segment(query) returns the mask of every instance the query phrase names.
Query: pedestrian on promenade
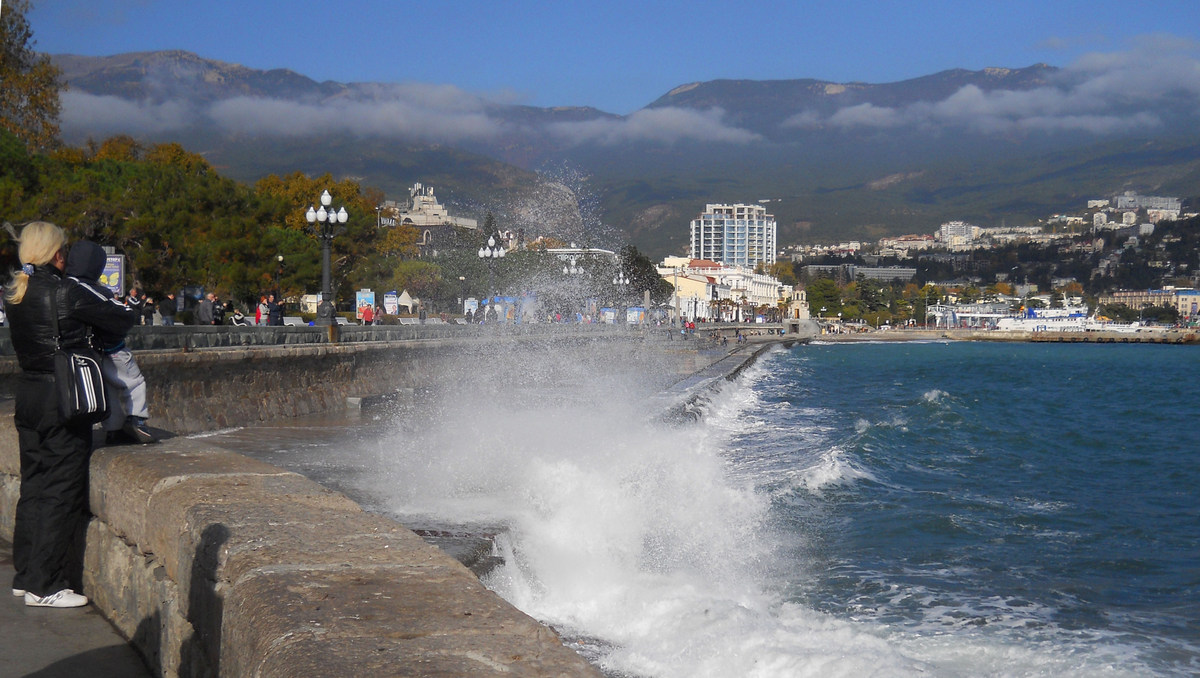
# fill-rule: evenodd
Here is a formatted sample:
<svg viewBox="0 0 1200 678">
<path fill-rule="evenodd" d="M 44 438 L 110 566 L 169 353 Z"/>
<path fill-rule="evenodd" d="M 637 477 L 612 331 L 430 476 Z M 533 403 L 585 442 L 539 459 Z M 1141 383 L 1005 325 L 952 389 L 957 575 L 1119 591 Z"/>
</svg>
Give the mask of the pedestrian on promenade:
<svg viewBox="0 0 1200 678">
<path fill-rule="evenodd" d="M 255 325 L 262 326 L 268 324 L 269 318 L 269 312 L 266 295 L 262 295 L 256 309 L 255 318 Z"/>
<path fill-rule="evenodd" d="M 225 304 L 221 302 L 219 295 L 213 294 L 212 313 L 213 317 L 211 325 L 223 325 L 225 320 L 226 310 L 227 310 Z"/>
<path fill-rule="evenodd" d="M 177 309 L 177 301 L 174 293 L 168 293 L 163 301 L 159 305 L 159 312 L 164 326 L 173 326 L 175 323 L 175 317 Z"/>
<path fill-rule="evenodd" d="M 70 348 L 86 346 L 88 330 L 124 335 L 137 321 L 137 314 L 128 307 L 96 296 L 89 290 L 62 275 L 67 259 L 65 232 L 49 222 L 32 222 L 24 227 L 18 239 L 21 270 L 14 273 L 5 293 L 11 328 L 11 340 L 21 371 L 15 383 L 14 421 L 20 450 L 21 480 L 13 533 L 13 559 L 16 572 L 12 587 L 13 595 L 23 596 L 26 606 L 60 608 L 85 606 L 89 599 L 75 591 L 82 562 L 71 546 L 84 530 L 87 511 L 87 476 L 92 447 L 92 424 L 67 422 L 59 411 L 57 387 L 54 376 L 54 355 L 58 347 Z"/>
<path fill-rule="evenodd" d="M 283 326 L 283 311 L 282 306 L 278 303 L 274 294 L 270 294 L 267 299 L 267 324 L 271 326 Z"/>
<path fill-rule="evenodd" d="M 94 332 L 94 339 L 104 357 L 101 365 L 110 407 L 109 416 L 104 425 L 106 444 L 138 443 L 143 444 L 157 442 L 144 426 L 149 416 L 144 377 L 125 341 L 126 333 L 112 333 L 99 329 Z M 101 299 L 118 304 L 111 290 L 98 282 L 107 258 L 103 248 L 94 242 L 81 240 L 72 245 L 67 256 L 65 274 Z"/>
<path fill-rule="evenodd" d="M 209 325 L 213 324 L 215 295 L 212 293 L 208 293 L 203 300 L 200 301 L 196 308 L 195 315 L 195 321 L 197 325 Z"/>
<path fill-rule="evenodd" d="M 156 306 L 152 298 L 145 296 L 142 311 L 142 324 L 148 326 L 152 326 L 154 314 L 155 314 Z"/>
<path fill-rule="evenodd" d="M 244 327 L 250 325 L 250 322 L 246 316 L 241 313 L 240 309 L 233 307 L 230 324 L 234 326 Z"/>
<path fill-rule="evenodd" d="M 146 300 L 141 296 L 138 287 L 134 287 L 130 289 L 125 301 L 125 304 L 134 310 L 137 314 L 138 320 L 138 324 L 142 324 L 142 310 Z"/>
</svg>

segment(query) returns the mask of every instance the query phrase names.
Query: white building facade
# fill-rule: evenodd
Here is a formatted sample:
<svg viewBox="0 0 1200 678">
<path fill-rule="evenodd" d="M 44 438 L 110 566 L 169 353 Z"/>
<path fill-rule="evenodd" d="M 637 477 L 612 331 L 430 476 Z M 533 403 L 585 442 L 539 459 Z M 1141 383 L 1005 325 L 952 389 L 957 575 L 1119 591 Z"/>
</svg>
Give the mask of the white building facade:
<svg viewBox="0 0 1200 678">
<path fill-rule="evenodd" d="M 658 267 L 659 275 L 676 286 L 675 300 L 680 316 L 686 320 L 702 318 L 730 321 L 745 316 L 738 308 L 744 305 L 752 307 L 767 306 L 773 307 L 792 298 L 793 289 L 768 275 L 755 273 L 746 267 L 733 267 L 709 260 L 690 259 L 681 257 L 667 257 Z M 720 301 L 732 302 L 732 306 L 721 308 Z"/>
<path fill-rule="evenodd" d="M 960 221 L 951 221 L 941 225 L 936 236 L 938 241 L 942 243 L 950 249 L 963 248 L 969 247 L 971 243 L 979 237 L 982 228 Z"/>
<path fill-rule="evenodd" d="M 691 258 L 717 261 L 729 266 L 740 266 L 752 269 L 761 264 L 768 266 L 775 263 L 777 254 L 777 226 L 774 216 L 767 213 L 766 208 L 758 205 L 734 204 L 707 204 L 704 213 L 691 221 Z"/>
</svg>

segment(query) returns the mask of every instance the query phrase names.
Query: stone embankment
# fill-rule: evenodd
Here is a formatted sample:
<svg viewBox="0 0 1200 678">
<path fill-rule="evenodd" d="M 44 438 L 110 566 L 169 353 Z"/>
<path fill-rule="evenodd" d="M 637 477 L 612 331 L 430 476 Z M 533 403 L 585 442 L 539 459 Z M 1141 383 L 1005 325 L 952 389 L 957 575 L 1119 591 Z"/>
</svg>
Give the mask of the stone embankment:
<svg viewBox="0 0 1200 678">
<path fill-rule="evenodd" d="M 367 512 L 350 499 L 300 476 L 207 443 L 203 437 L 172 437 L 155 446 L 101 448 L 92 456 L 89 503 L 94 515 L 87 528 L 84 588 L 96 607 L 137 648 L 154 674 L 165 676 L 247 676 L 448 675 L 599 676 L 598 671 L 560 641 L 556 633 L 489 592 L 465 566 L 394 521 Z M 401 329 L 383 340 L 331 342 L 323 329 L 289 328 L 272 343 L 253 333 L 150 332 L 139 336 L 137 358 L 147 378 L 154 423 L 177 434 L 195 433 L 344 408 L 348 400 L 403 391 L 462 375 L 464 367 L 521 353 L 539 361 L 541 352 L 569 347 L 590 362 L 583 369 L 606 369 L 619 363 L 667 393 L 663 408 L 692 406 L 706 388 L 741 369 L 762 346 L 744 346 L 732 358 L 699 340 L 671 341 L 655 332 L 555 328 L 478 332 L 479 328 Z M 0 414 L 0 535 L 11 538 L 19 484 L 19 455 L 9 401 Z M 0 393 L 9 393 L 18 368 L 12 357 L 0 357 Z"/>
<path fill-rule="evenodd" d="M 560 641 L 556 634 L 487 590 L 466 567 L 395 522 L 369 513 L 344 496 L 299 476 L 206 443 L 204 439 L 175 437 L 155 446 L 106 448 L 96 451 L 91 464 L 90 502 L 94 518 L 88 525 L 84 586 L 95 605 L 139 650 L 154 673 L 164 676 L 524 675 L 529 676 L 599 676 L 598 671 Z M 454 337 L 360 343 L 138 352 L 138 359 L 148 377 L 154 420 L 179 433 L 204 431 L 344 407 L 348 396 L 377 395 L 452 376 L 467 362 L 510 352 L 537 352 L 549 339 L 528 334 L 461 335 Z M 658 341 L 630 332 L 555 335 L 554 342 L 572 344 L 599 363 L 644 360 L 647 375 L 668 365 L 686 373 L 705 361 L 685 342 Z M 19 457 L 10 404 L 0 418 L 0 532 L 10 538 L 19 486 Z M 0 358 L 0 381 L 18 373 L 13 358 Z"/>
</svg>

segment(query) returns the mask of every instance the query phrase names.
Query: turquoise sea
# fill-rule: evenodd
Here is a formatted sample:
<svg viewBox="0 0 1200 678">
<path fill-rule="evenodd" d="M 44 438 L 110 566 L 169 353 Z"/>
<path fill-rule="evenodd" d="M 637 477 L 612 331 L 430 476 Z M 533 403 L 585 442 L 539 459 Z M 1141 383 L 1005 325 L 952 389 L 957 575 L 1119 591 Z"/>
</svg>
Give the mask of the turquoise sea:
<svg viewBox="0 0 1200 678">
<path fill-rule="evenodd" d="M 1004 653 L 939 663 L 940 652 L 925 658 L 930 674 L 1061 675 L 1195 675 L 1200 673 L 1200 420 L 1200 354 L 1190 347 L 956 343 L 807 345 L 768 357 L 742 386 L 755 395 L 741 416 L 762 423 L 732 437 L 728 453 L 732 470 L 750 475 L 771 498 L 770 521 L 782 534 L 796 534 L 793 548 L 807 575 L 786 583 L 779 592 L 786 599 L 837 618 L 875 625 L 900 648 L 956 643 Z M 800 467 L 801 483 L 788 479 Z"/>
<path fill-rule="evenodd" d="M 1193 676 L 1200 672 L 1200 352 L 1188 346 L 937 343 L 817 344 L 772 349 L 711 399 L 704 420 L 683 427 L 649 417 L 614 366 L 593 365 L 565 350 L 558 365 L 547 355 L 522 372 L 498 359 L 503 378 L 487 377 L 423 400 L 415 410 L 384 414 L 352 426 L 332 445 L 302 431 L 281 435 L 265 457 L 313 476 L 410 525 L 457 525 L 491 534 L 504 563 L 484 579 L 488 586 L 559 633 L 610 676 L 1049 676 Z M 521 378 L 536 368 L 571 386 L 549 393 Z"/>
</svg>

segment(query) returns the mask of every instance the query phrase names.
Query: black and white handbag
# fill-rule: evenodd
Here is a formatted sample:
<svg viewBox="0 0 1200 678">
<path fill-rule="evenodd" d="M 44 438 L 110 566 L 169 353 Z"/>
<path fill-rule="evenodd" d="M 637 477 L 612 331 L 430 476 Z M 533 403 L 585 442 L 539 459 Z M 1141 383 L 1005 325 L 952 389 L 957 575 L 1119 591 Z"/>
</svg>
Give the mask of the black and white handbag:
<svg viewBox="0 0 1200 678">
<path fill-rule="evenodd" d="M 66 349 L 61 346 L 58 310 L 60 293 L 65 297 L 65 286 L 61 286 L 55 291 L 52 311 L 54 322 L 56 349 L 54 356 L 56 389 L 58 393 L 60 413 L 69 424 L 94 424 L 107 418 L 109 411 L 100 364 L 102 359 L 98 351 L 91 347 L 91 328 L 87 327 L 87 346 Z"/>
</svg>

